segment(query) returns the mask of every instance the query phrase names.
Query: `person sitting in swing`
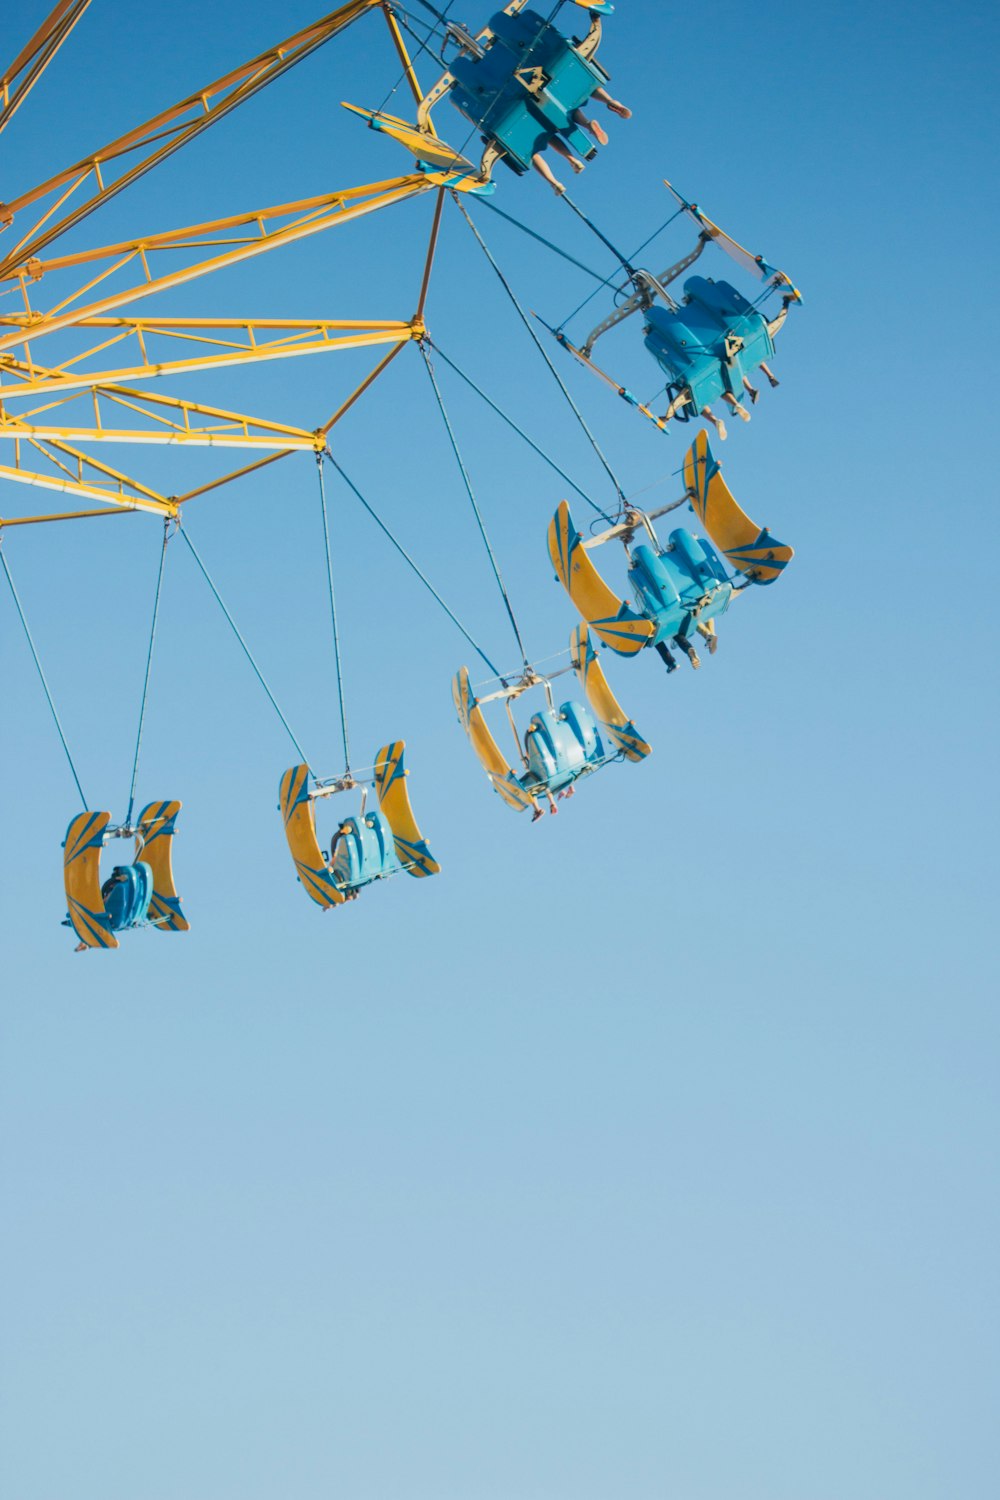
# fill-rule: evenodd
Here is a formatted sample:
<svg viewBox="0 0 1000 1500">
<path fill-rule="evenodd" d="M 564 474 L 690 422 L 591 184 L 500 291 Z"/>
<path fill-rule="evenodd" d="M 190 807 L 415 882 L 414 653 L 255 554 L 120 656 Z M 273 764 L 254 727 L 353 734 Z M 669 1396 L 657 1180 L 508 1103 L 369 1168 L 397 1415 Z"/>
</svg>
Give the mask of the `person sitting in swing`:
<svg viewBox="0 0 1000 1500">
<path fill-rule="evenodd" d="M 565 185 L 558 180 L 542 154 L 549 145 L 569 162 L 574 174 L 578 175 L 585 169 L 585 163 L 575 156 L 557 134 L 547 137 L 540 149 L 532 155 L 532 165 L 560 197 L 566 192 Z M 603 127 L 586 116 L 581 108 L 576 109 L 570 117 L 573 123 L 589 132 L 598 144 L 604 146 L 608 144 L 609 137 Z M 632 111 L 619 101 L 613 99 L 603 87 L 598 87 L 590 97 L 605 105 L 613 113 L 624 119 L 631 119 Z"/>
</svg>

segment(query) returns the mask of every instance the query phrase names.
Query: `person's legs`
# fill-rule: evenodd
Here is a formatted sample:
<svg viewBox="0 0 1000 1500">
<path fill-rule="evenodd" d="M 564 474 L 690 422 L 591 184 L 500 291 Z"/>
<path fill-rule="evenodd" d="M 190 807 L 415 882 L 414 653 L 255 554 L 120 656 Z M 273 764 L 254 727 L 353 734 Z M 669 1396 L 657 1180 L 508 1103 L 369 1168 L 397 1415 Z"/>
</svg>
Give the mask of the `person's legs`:
<svg viewBox="0 0 1000 1500">
<path fill-rule="evenodd" d="M 594 91 L 592 96 L 597 102 L 602 103 L 612 112 L 624 119 L 631 119 L 632 111 L 619 101 L 613 99 L 602 86 Z"/>
<path fill-rule="evenodd" d="M 658 642 L 655 647 L 656 652 L 664 662 L 668 673 L 677 670 L 678 664 L 676 660 L 664 642 Z"/>
<path fill-rule="evenodd" d="M 700 410 L 700 415 L 714 427 L 718 434 L 720 440 L 726 440 L 727 432 L 724 422 L 715 416 L 711 410 L 710 406 L 706 405 Z"/>
<path fill-rule="evenodd" d="M 751 421 L 750 413 L 746 411 L 736 398 L 732 393 L 727 392 L 723 394 L 722 398 L 741 419 L 746 422 Z"/>
<path fill-rule="evenodd" d="M 600 146 L 607 146 L 609 137 L 602 127 L 595 121 L 590 120 L 584 113 L 582 108 L 576 108 L 571 117 L 573 123 L 590 133 Z"/>
<path fill-rule="evenodd" d="M 575 174 L 579 174 L 585 170 L 585 163 L 576 157 L 564 141 L 558 135 L 553 135 L 550 139 L 549 143 L 555 151 L 563 157 L 570 165 Z"/>
<path fill-rule="evenodd" d="M 768 366 L 762 361 L 759 367 L 769 382 L 772 388 L 776 388 L 780 383 Z"/>
<path fill-rule="evenodd" d="M 673 638 L 674 642 L 686 655 L 693 669 L 698 669 L 701 665 L 700 660 L 690 640 L 685 636 L 678 634 Z"/>
<path fill-rule="evenodd" d="M 558 195 L 564 194 L 566 190 L 564 185 L 555 176 L 542 153 L 535 153 L 531 158 L 533 167 L 539 173 Z"/>
<path fill-rule="evenodd" d="M 711 619 L 704 623 L 699 622 L 696 627 L 698 632 L 705 640 L 710 654 L 714 655 L 718 646 L 718 640 L 716 632 L 715 620 Z"/>
<path fill-rule="evenodd" d="M 756 404 L 759 397 L 759 390 L 753 386 L 747 376 L 743 376 L 742 381 L 743 386 L 749 395 L 751 404 Z"/>
</svg>

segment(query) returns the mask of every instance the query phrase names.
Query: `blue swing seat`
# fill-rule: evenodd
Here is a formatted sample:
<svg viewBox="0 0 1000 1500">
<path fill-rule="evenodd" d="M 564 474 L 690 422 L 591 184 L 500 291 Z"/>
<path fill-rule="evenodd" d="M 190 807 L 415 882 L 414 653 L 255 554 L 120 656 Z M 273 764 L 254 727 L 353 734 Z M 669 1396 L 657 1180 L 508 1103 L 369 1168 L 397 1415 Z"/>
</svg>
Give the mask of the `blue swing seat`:
<svg viewBox="0 0 1000 1500">
<path fill-rule="evenodd" d="M 571 701 L 562 704 L 558 710 L 547 708 L 533 715 L 526 736 L 528 770 L 519 780 L 527 792 L 539 787 L 554 793 L 564 790 L 581 776 L 605 763 L 609 756 L 601 738 L 596 720 L 587 707 Z"/>
<path fill-rule="evenodd" d="M 402 866 L 396 852 L 393 830 L 382 811 L 372 810 L 346 819 L 340 825 L 332 852 L 331 872 L 336 885 L 346 893 L 352 893 L 377 880 L 402 873 Z"/>
<path fill-rule="evenodd" d="M 112 931 L 118 932 L 130 928 L 142 926 L 146 921 L 154 891 L 153 873 L 150 865 L 141 860 L 134 864 L 114 867 L 111 878 L 102 889 L 102 897 L 106 914 Z"/>
<path fill-rule="evenodd" d="M 727 611 L 733 592 L 733 587 L 715 550 L 707 539 L 694 537 L 683 527 L 670 533 L 666 547 L 659 551 L 645 543 L 633 549 L 629 577 L 639 610 L 656 628 L 648 643 L 652 646 L 679 636 L 687 638 L 697 623 L 704 623 Z"/>
<path fill-rule="evenodd" d="M 589 136 L 571 120 L 576 109 L 584 105 L 609 76 L 594 60 L 586 58 L 553 26 L 533 10 L 517 14 L 497 13 L 488 24 L 495 38 L 480 58 L 460 57 L 452 65 L 451 97 L 454 104 L 483 134 L 484 138 L 501 149 L 503 160 L 520 176 L 530 169 L 532 156 L 557 134 L 581 157 L 588 158 L 595 152 Z"/>
<path fill-rule="evenodd" d="M 675 387 L 688 390 L 697 412 L 729 393 L 741 402 L 744 396 L 743 378 L 774 356 L 774 346 L 766 318 L 729 283 L 693 275 L 684 282 L 685 300 L 677 310 L 655 305 L 647 309 L 645 345 Z"/>
</svg>

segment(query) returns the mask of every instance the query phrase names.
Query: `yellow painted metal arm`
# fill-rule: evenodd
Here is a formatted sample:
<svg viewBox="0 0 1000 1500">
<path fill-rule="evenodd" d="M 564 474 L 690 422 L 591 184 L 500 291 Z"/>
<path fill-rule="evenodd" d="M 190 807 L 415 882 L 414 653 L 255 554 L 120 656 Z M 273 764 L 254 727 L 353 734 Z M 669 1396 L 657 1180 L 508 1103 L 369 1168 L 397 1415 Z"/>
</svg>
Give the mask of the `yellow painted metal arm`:
<svg viewBox="0 0 1000 1500">
<path fill-rule="evenodd" d="M 279 804 L 287 840 L 301 885 L 311 899 L 324 909 L 341 903 L 345 900 L 324 860 L 317 838 L 313 806 L 309 796 L 309 771 L 305 764 L 287 769 L 280 780 Z"/>
<path fill-rule="evenodd" d="M 149 803 L 139 815 L 135 848 L 135 860 L 141 860 L 150 866 L 153 880 L 153 894 L 149 909 L 149 919 L 160 931 L 177 932 L 189 930 L 189 923 L 183 914 L 175 885 L 172 864 L 172 849 L 176 823 L 182 804 L 177 800 Z"/>
<path fill-rule="evenodd" d="M 65 188 L 59 203 L 36 223 L 7 256 L 5 264 L 22 253 L 29 255 L 37 252 L 139 177 L 262 89 L 339 32 L 379 4 L 381 0 L 352 0 L 232 71 L 11 201 L 7 213 L 14 214 Z M 93 178 L 98 188 L 81 204 L 43 228 L 52 213 Z M 113 163 L 137 151 L 143 154 L 126 170 L 112 179 Z"/>
<path fill-rule="evenodd" d="M 91 0 L 59 0 L 29 41 L 0 78 L 0 132 L 5 128 L 87 8 Z"/>
<path fill-rule="evenodd" d="M 424 877 L 439 873 L 440 867 L 422 836 L 414 816 L 408 793 L 407 782 L 408 773 L 404 765 L 405 741 L 394 741 L 380 748 L 376 753 L 374 764 L 376 786 L 380 807 L 392 830 L 396 853 L 406 872 L 416 877 Z"/>
<path fill-rule="evenodd" d="M 570 638 L 571 659 L 591 708 L 617 749 L 630 761 L 639 762 L 651 753 L 651 748 L 622 709 L 610 687 L 591 642 L 587 625 L 581 624 L 575 628 Z"/>
<path fill-rule="evenodd" d="M 767 264 L 762 257 L 753 255 L 704 214 L 697 204 L 688 203 L 665 178 L 664 183 L 683 211 L 697 226 L 701 232 L 714 242 L 732 259 L 749 273 L 762 280 L 769 279 L 797 303 L 802 301 L 801 295 L 786 274 Z"/>
<path fill-rule="evenodd" d="M 722 476 L 720 464 L 714 459 L 706 433 L 702 429 L 686 454 L 684 462 L 684 481 L 693 507 L 709 536 L 734 567 L 755 583 L 768 584 L 777 579 L 794 555 L 792 547 L 778 541 L 749 518 L 736 502 Z"/>
<path fill-rule="evenodd" d="M 656 631 L 652 622 L 634 613 L 610 588 L 601 577 L 583 545 L 583 539 L 575 529 L 567 502 L 562 501 L 548 529 L 548 550 L 557 577 L 569 594 L 578 611 L 604 642 L 619 654 L 634 655 L 643 648 Z"/>
<path fill-rule="evenodd" d="M 67 830 L 64 846 L 64 881 L 69 921 L 80 942 L 89 948 L 118 948 L 118 942 L 111 929 L 101 894 L 100 863 L 104 832 L 110 821 L 110 813 L 86 811 L 73 818 Z"/>
<path fill-rule="evenodd" d="M 520 784 L 496 743 L 473 692 L 467 668 L 463 667 L 454 677 L 452 685 L 453 699 L 459 720 L 468 735 L 473 748 L 496 791 L 509 806 L 519 811 L 529 808 L 538 811 L 538 802 Z"/>
<path fill-rule="evenodd" d="M 478 168 L 466 158 L 449 146 L 437 136 L 432 127 L 425 131 L 402 119 L 378 110 L 366 109 L 344 101 L 343 107 L 365 120 L 372 129 L 393 139 L 410 151 L 417 160 L 456 173 L 478 173 Z"/>
</svg>

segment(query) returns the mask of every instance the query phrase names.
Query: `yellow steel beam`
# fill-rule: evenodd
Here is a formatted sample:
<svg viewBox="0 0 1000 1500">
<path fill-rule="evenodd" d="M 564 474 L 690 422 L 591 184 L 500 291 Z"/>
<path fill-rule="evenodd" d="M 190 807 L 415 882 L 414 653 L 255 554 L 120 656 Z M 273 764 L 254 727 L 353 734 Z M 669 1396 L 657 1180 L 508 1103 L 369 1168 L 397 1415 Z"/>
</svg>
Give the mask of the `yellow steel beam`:
<svg viewBox="0 0 1000 1500">
<path fill-rule="evenodd" d="M 253 435 L 240 432 L 213 432 L 203 429 L 141 429 L 97 427 L 89 428 L 57 424 L 40 426 L 0 420 L 0 439 L 32 439 L 43 442 L 60 439 L 81 443 L 95 443 L 104 442 L 145 445 L 170 445 L 256 449 L 271 449 L 286 448 L 296 451 L 315 451 L 317 444 L 312 432 L 297 437 Z"/>
<path fill-rule="evenodd" d="M 34 515 L 25 517 L 5 518 L 0 516 L 0 531 L 6 527 L 40 524 L 67 520 L 89 518 L 105 518 L 130 514 L 136 508 L 129 505 L 110 509 L 106 508 L 89 510 Z"/>
<path fill-rule="evenodd" d="M 0 78 L 0 132 L 4 129 L 24 101 L 89 5 L 91 0 L 60 0 Z"/>
<path fill-rule="evenodd" d="M 153 501 L 142 496 L 127 493 L 123 487 L 115 492 L 81 481 L 55 475 L 45 474 L 0 464 L 0 478 L 55 491 L 79 496 L 132 510 L 142 510 L 167 516 L 176 515 L 176 505 L 169 501 Z"/>
<path fill-rule="evenodd" d="M 423 96 L 410 55 L 391 4 L 383 0 L 382 8 L 385 15 L 392 40 L 403 67 L 405 75 L 415 101 L 419 105 Z M 428 117 L 427 125 L 429 134 L 435 138 L 439 136 L 432 121 Z"/>
<path fill-rule="evenodd" d="M 351 0 L 272 48 L 245 63 L 10 202 L 3 211 L 8 223 L 15 214 L 58 193 L 55 203 L 31 227 L 10 252 L 6 261 L 36 253 L 147 171 L 223 117 L 379 3 L 379 0 Z M 93 180 L 98 185 L 95 192 L 61 217 L 49 222 L 79 189 Z M 115 177 L 110 176 L 113 164 L 138 151 L 139 160 Z"/>
<path fill-rule="evenodd" d="M 56 331 L 76 325 L 84 319 L 101 316 L 138 299 L 170 289 L 273 249 L 299 240 L 448 183 L 447 173 L 416 173 L 368 186 L 373 196 L 362 201 L 306 218 L 271 233 L 264 232 L 260 238 L 208 260 L 197 262 L 167 275 L 149 279 L 138 285 L 77 308 L 52 315 L 34 315 L 25 326 L 17 326 L 0 335 L 0 352 L 33 342 Z"/>
<path fill-rule="evenodd" d="M 145 346 L 145 337 L 159 335 L 195 341 L 196 336 L 155 327 L 126 329 L 120 337 L 138 334 L 142 363 L 94 370 L 82 370 L 74 367 L 119 340 L 106 340 L 59 366 L 51 367 L 0 357 L 0 399 L 109 386 L 124 381 L 144 380 L 190 372 L 201 372 L 240 365 L 403 342 L 420 336 L 419 326 L 400 322 L 387 323 L 331 338 L 326 331 L 338 325 L 317 322 L 307 325 L 320 336 L 310 339 L 298 332 L 291 338 L 259 342 L 253 332 L 263 325 L 255 323 L 239 325 L 248 331 L 248 342 L 244 345 L 201 337 L 196 342 L 228 348 L 226 354 L 194 355 L 178 360 L 153 360 Z M 15 383 L 3 375 L 14 376 Z"/>
</svg>

